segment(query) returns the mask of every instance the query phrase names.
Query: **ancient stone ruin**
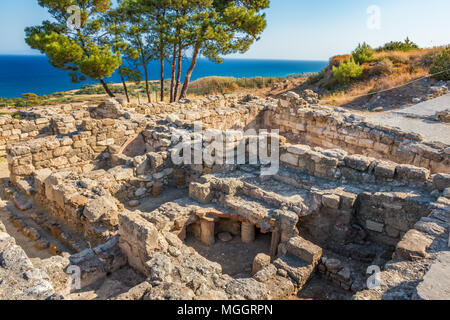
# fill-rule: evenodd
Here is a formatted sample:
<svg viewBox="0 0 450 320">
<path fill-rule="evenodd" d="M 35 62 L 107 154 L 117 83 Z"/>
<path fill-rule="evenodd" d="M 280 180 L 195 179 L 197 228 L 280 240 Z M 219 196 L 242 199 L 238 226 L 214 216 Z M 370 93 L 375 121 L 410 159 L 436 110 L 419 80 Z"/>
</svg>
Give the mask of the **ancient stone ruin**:
<svg viewBox="0 0 450 320">
<path fill-rule="evenodd" d="M 31 109 L 21 113 L 22 121 L 0 116 L 1 150 L 7 157 L 10 177 L 3 179 L 0 233 L 0 299 L 116 299 L 120 300 L 227 299 L 449 299 L 449 276 L 450 150 L 448 145 L 426 141 L 419 135 L 394 128 L 371 125 L 362 117 L 338 108 L 318 106 L 316 93 L 307 90 L 300 95 L 290 92 L 278 99 L 262 99 L 252 96 L 226 95 L 171 104 L 158 103 L 139 106 L 124 106 L 111 99 L 97 106 L 90 106 Z M 202 132 L 209 131 L 229 142 L 228 130 L 251 130 L 255 134 L 242 136 L 222 152 L 213 151 L 216 162 L 198 159 L 190 164 L 174 162 L 174 156 L 183 147 L 182 155 L 204 153 L 212 140 L 199 140 L 195 124 L 202 121 Z M 275 130 L 279 130 L 279 169 L 269 175 L 260 174 L 269 165 L 256 156 L 250 144 L 256 141 L 261 145 L 261 131 L 265 136 L 268 150 L 275 150 Z M 227 162 L 240 153 L 244 161 Z"/>
</svg>

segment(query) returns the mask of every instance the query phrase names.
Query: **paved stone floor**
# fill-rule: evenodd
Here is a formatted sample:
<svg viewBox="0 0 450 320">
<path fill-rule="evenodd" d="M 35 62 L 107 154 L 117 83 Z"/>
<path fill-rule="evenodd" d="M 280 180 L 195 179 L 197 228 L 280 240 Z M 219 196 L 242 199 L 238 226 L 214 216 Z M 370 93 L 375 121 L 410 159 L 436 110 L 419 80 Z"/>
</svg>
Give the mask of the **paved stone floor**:
<svg viewBox="0 0 450 320">
<path fill-rule="evenodd" d="M 376 114 L 365 114 L 367 120 L 379 125 L 386 125 L 394 127 L 398 127 L 404 130 L 411 131 L 422 135 L 426 141 L 438 141 L 443 143 L 450 144 L 450 125 L 440 122 L 424 119 L 424 117 L 434 116 L 439 111 L 450 109 L 450 94 L 447 94 L 438 98 L 417 104 L 413 106 L 397 110 L 393 112 Z"/>
<path fill-rule="evenodd" d="M 438 258 L 425 276 L 423 282 L 418 285 L 417 292 L 420 298 L 427 300 L 450 300 L 450 279 L 449 275 L 450 267 L 450 251 L 444 251 L 439 254 Z"/>
</svg>

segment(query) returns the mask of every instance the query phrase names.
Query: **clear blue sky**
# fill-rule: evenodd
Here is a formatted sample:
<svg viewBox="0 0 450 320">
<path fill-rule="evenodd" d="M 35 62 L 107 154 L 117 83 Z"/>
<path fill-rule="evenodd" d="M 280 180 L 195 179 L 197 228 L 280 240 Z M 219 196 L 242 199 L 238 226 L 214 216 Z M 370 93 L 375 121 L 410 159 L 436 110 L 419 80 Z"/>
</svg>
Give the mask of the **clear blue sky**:
<svg viewBox="0 0 450 320">
<path fill-rule="evenodd" d="M 340 53 L 348 53 L 360 42 L 365 41 L 373 46 L 377 46 L 391 40 L 403 40 L 408 36 L 421 46 L 432 46 L 450 44 L 450 0 L 299 0 L 271 0 L 271 8 L 267 10 L 268 26 L 261 38 L 245 55 L 234 55 L 232 57 L 278 59 L 296 59 L 325 60 L 331 56 Z M 25 27 L 38 24 L 49 17 L 45 10 L 39 7 L 36 0 L 0 0 L 0 38 L 2 42 L 0 49 L 0 54 L 37 54 L 37 52 L 28 48 L 23 39 Z M 367 24 L 368 17 L 367 8 L 372 5 L 377 5 L 381 10 L 380 30 L 368 29 Z"/>
</svg>

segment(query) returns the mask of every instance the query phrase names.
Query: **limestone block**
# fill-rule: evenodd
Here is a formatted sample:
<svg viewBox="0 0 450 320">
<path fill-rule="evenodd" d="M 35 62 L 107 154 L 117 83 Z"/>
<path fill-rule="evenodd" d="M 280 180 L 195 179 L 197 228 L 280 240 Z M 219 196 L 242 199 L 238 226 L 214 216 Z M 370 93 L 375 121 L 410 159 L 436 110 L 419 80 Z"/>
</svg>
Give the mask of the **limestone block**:
<svg viewBox="0 0 450 320">
<path fill-rule="evenodd" d="M 345 164 L 349 167 L 353 169 L 355 169 L 362 172 L 367 171 L 370 165 L 373 161 L 373 159 L 360 155 L 350 155 L 345 158 Z"/>
<path fill-rule="evenodd" d="M 425 182 L 428 179 L 430 175 L 430 171 L 428 169 L 416 167 L 411 165 L 402 164 L 397 166 L 396 171 L 397 177 L 400 179 L 419 181 Z"/>
<path fill-rule="evenodd" d="M 439 173 L 439 174 L 434 175 L 433 180 L 433 188 L 439 190 L 439 191 L 443 191 L 447 188 L 450 187 L 450 174 L 446 173 L 448 174 Z"/>
<path fill-rule="evenodd" d="M 101 219 L 105 219 L 110 220 L 112 217 L 114 221 L 114 216 L 117 216 L 119 210 L 112 197 L 105 196 L 94 199 L 91 199 L 86 205 L 84 209 L 83 214 L 87 219 L 88 221 L 93 223 L 98 221 Z"/>
<path fill-rule="evenodd" d="M 336 194 L 331 194 L 329 195 L 323 195 L 322 199 L 322 203 L 325 207 L 334 209 L 338 209 L 339 208 L 340 200 L 340 196 Z"/>
<path fill-rule="evenodd" d="M 71 152 L 74 150 L 71 148 L 72 147 L 67 145 L 65 146 L 56 148 L 53 152 L 54 157 L 66 156 Z"/>
<path fill-rule="evenodd" d="M 195 183 L 197 182 L 192 182 L 189 187 L 189 196 L 197 200 L 202 203 L 206 204 L 210 203 L 212 199 L 212 195 L 211 186 L 209 183 L 205 184 Z"/>
<path fill-rule="evenodd" d="M 384 224 L 383 224 L 369 220 L 366 220 L 366 228 L 369 230 L 374 231 L 380 233 L 382 233 L 384 228 Z"/>
<path fill-rule="evenodd" d="M 280 160 L 282 163 L 297 167 L 299 163 L 299 156 L 291 153 L 286 153 L 282 155 L 281 154 Z"/>
<path fill-rule="evenodd" d="M 313 265 L 316 265 L 322 256 L 322 249 L 316 245 L 298 236 L 299 237 L 294 237 L 289 240 L 286 247 L 288 253 L 292 254 Z"/>
<path fill-rule="evenodd" d="M 414 260 L 422 257 L 422 258 L 427 256 L 426 250 L 433 242 L 431 238 L 416 230 L 412 229 L 407 233 L 405 235 L 401 241 L 397 245 L 396 249 L 396 253 L 401 257 L 410 260 Z"/>
<path fill-rule="evenodd" d="M 13 156 L 20 156 L 25 155 L 31 153 L 31 149 L 27 146 L 15 145 L 17 146 L 12 146 L 7 148 L 8 153 Z"/>
<path fill-rule="evenodd" d="M 12 173 L 15 175 L 24 176 L 31 175 L 34 171 L 35 169 L 33 165 L 29 164 L 25 165 L 20 165 L 12 167 Z"/>
<path fill-rule="evenodd" d="M 142 272 L 142 273 L 147 274 L 148 270 L 145 263 L 150 260 L 152 251 L 158 246 L 158 232 L 152 223 L 149 222 L 136 213 L 128 211 L 125 211 L 119 214 L 119 222 L 120 246 L 123 251 L 127 255 L 129 264 Z"/>
<path fill-rule="evenodd" d="M 357 195 L 352 193 L 346 192 L 344 192 L 340 195 L 341 199 L 341 209 L 353 209 L 355 203 L 357 198 Z"/>
<path fill-rule="evenodd" d="M 394 178 L 397 165 L 398 164 L 391 162 L 384 161 L 377 163 L 377 164 L 374 171 L 375 176 L 379 178 L 390 179 Z"/>
<path fill-rule="evenodd" d="M 252 267 L 252 274 L 254 275 L 260 271 L 267 267 L 271 264 L 271 257 L 265 254 L 261 253 L 259 253 L 254 259 Z"/>
<path fill-rule="evenodd" d="M 119 181 L 129 180 L 133 178 L 134 176 L 134 172 L 133 168 L 131 168 L 124 166 L 119 166 L 108 170 L 109 173 L 113 175 L 116 180 Z"/>
</svg>

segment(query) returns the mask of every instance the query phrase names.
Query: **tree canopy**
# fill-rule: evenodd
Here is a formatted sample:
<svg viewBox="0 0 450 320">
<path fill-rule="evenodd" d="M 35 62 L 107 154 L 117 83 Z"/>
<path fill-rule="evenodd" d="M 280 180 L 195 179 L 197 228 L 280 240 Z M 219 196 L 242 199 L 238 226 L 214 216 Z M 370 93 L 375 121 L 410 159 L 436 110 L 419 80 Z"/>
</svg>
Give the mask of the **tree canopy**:
<svg viewBox="0 0 450 320">
<path fill-rule="evenodd" d="M 147 64 L 153 60 L 160 62 L 160 99 L 164 100 L 165 91 L 164 70 L 166 63 L 170 64 L 171 74 L 169 93 L 171 102 L 186 97 L 191 78 L 199 57 L 203 56 L 217 63 L 221 63 L 224 55 L 246 52 L 259 37 L 266 27 L 265 9 L 269 7 L 269 0 L 119 0 L 114 8 L 110 0 L 38 0 L 39 5 L 47 9 L 52 17 L 52 21 L 44 21 L 41 25 L 26 28 L 26 42 L 32 47 L 46 54 L 54 67 L 69 71 L 73 81 L 81 81 L 89 78 L 99 80 L 109 95 L 114 96 L 104 80 L 118 70 L 128 99 L 126 81 L 134 81 L 145 80 L 147 97 L 150 103 L 151 99 L 149 86 L 150 72 Z M 72 19 L 71 6 L 79 7 L 80 25 L 78 29 L 71 28 L 68 23 Z M 183 82 L 181 78 L 182 64 L 185 56 L 192 56 Z"/>
</svg>

